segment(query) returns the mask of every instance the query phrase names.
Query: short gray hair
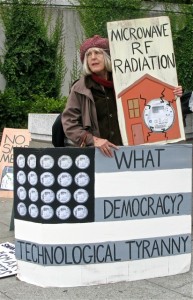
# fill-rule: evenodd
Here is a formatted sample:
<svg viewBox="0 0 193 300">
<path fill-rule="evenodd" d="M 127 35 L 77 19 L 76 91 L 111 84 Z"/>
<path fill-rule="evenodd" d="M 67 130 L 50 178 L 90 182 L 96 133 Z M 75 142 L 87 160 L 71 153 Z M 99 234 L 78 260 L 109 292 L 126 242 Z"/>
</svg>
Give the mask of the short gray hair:
<svg viewBox="0 0 193 300">
<path fill-rule="evenodd" d="M 93 48 L 102 51 L 104 58 L 105 69 L 109 72 L 112 72 L 112 67 L 110 55 L 107 54 L 107 52 L 100 48 Z M 86 52 L 85 54 L 83 64 L 83 72 L 82 70 L 83 75 L 88 76 L 86 75 L 91 75 L 92 73 L 89 68 L 88 65 Z M 86 50 L 89 51 L 89 50 L 90 49 Z"/>
</svg>

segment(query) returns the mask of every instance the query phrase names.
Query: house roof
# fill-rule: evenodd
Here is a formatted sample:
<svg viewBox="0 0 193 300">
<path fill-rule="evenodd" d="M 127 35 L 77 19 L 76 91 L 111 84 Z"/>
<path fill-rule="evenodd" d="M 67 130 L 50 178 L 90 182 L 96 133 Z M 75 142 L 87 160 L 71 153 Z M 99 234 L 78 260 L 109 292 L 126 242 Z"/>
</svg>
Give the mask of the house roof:
<svg viewBox="0 0 193 300">
<path fill-rule="evenodd" d="M 118 98 L 119 98 L 123 95 L 128 91 L 133 88 L 133 87 L 137 85 L 141 82 L 146 79 L 150 79 L 148 80 L 153 81 L 155 82 L 163 85 L 171 89 L 174 89 L 175 87 L 166 83 L 167 82 L 164 82 L 148 74 L 146 74 L 141 77 L 131 85 L 122 91 L 118 94 Z"/>
</svg>

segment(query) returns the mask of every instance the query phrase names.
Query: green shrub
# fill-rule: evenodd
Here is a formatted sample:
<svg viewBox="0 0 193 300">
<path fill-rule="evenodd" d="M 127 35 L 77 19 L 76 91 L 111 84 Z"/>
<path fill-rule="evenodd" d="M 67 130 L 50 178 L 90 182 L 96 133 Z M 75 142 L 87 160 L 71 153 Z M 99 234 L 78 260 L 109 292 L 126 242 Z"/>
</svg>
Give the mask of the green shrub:
<svg viewBox="0 0 193 300">
<path fill-rule="evenodd" d="M 5 35 L 4 51 L 0 61 L 0 71 L 4 76 L 6 83 L 5 91 L 0 93 L 0 132 L 4 127 L 15 128 L 27 128 L 28 117 L 28 113 L 60 113 L 64 108 L 66 99 L 61 97 L 61 87 L 66 71 L 64 59 L 64 40 L 62 35 L 63 19 L 62 10 L 57 10 L 58 17 L 55 23 L 52 19 L 52 8 L 48 9 L 46 5 L 46 0 L 20 0 L 0 1 L 0 18 L 4 29 Z"/>
<path fill-rule="evenodd" d="M 20 99 L 15 95 L 14 90 L 10 89 L 6 89 L 4 93 L 0 92 L 0 116 L 1 114 L 0 123 L 0 132 L 2 132 L 4 127 L 9 128 L 28 128 L 28 113 L 58 113 L 62 112 L 65 106 L 67 99 L 66 97 L 58 98 L 58 99 L 46 97 L 42 95 L 39 96 L 35 95 L 29 101 L 25 101 Z"/>
<path fill-rule="evenodd" d="M 32 98 L 34 98 L 34 101 L 31 102 L 31 106 L 29 111 L 27 112 L 32 113 L 58 113 L 62 112 L 66 104 L 67 98 L 68 97 L 63 96 L 63 97 L 58 99 L 45 97 L 40 95 L 36 95 Z"/>
<path fill-rule="evenodd" d="M 56 98 L 60 96 L 60 91 L 64 73 L 63 56 L 63 46 L 61 42 L 62 30 L 62 15 L 58 12 L 58 17 L 54 26 L 52 23 L 52 15 L 51 11 L 46 10 L 46 1 L 40 0 L 10 0 L 9 5 L 5 2 L 1 3 L 0 14 L 5 32 L 5 51 L 0 66 L 0 72 L 4 75 L 6 82 L 6 88 L 10 88 L 14 90 L 16 95 L 24 100 L 30 101 L 31 96 L 35 94 L 43 94 L 48 97 L 52 97 Z"/>
<path fill-rule="evenodd" d="M 0 92 L 0 116 L 1 114 L 0 123 L 0 132 L 2 132 L 4 127 L 9 128 L 27 128 L 27 117 L 26 110 L 27 112 L 29 106 L 28 102 L 20 99 L 15 95 L 14 90 L 10 89 L 6 89 L 4 93 Z"/>
</svg>

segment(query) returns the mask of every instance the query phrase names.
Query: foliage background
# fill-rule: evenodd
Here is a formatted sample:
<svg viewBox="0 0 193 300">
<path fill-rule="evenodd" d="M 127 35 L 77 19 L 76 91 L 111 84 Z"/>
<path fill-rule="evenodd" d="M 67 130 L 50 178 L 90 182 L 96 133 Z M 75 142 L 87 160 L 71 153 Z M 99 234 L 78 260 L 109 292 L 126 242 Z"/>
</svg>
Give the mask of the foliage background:
<svg viewBox="0 0 193 300">
<path fill-rule="evenodd" d="M 181 13 L 176 16 L 170 12 L 169 15 L 171 19 L 172 23 L 174 45 L 174 49 L 176 58 L 177 70 L 179 83 L 182 85 L 185 90 L 193 90 L 193 33 L 193 4 L 191 5 L 181 5 Z M 191 0 L 192 4 L 193 1 Z"/>
<path fill-rule="evenodd" d="M 84 28 L 86 37 L 92 36 L 96 34 L 99 34 L 103 36 L 107 36 L 106 22 L 109 22 L 119 20 L 132 19 L 141 17 L 145 16 L 145 11 L 141 10 L 142 4 L 142 0 L 129 0 L 131 1 L 125 0 L 97 0 L 92 2 L 89 0 L 79 0 L 80 6 L 76 9 L 78 9 L 83 27 Z"/>
<path fill-rule="evenodd" d="M 0 121 L 0 131 L 4 127 L 17 127 L 15 128 L 27 127 L 27 123 L 28 113 L 37 109 L 37 112 L 58 112 L 63 103 L 64 108 L 64 100 L 61 96 L 61 87 L 64 77 L 65 71 L 64 58 L 64 40 L 62 34 L 62 29 L 63 21 L 62 16 L 58 11 L 58 17 L 53 26 L 52 17 L 52 11 L 45 8 L 45 1 L 37 0 L 12 0 L 8 2 L 1 2 L 0 11 L 0 15 L 5 33 L 5 47 L 3 55 L 0 62 L 0 71 L 3 75 L 6 81 L 5 91 L 0 93 L 0 111 L 2 117 Z"/>
<path fill-rule="evenodd" d="M 6 86 L 5 91 L 0 91 L 0 132 L 4 127 L 27 128 L 27 120 L 29 112 L 40 113 L 57 113 L 63 110 L 67 97 L 61 95 L 61 85 L 65 78 L 66 71 L 65 60 L 65 38 L 62 31 L 63 21 L 63 16 L 58 9 L 58 15 L 57 22 L 53 23 L 51 5 L 48 10 L 47 0 L 0 0 L 0 18 L 5 31 L 5 47 L 4 52 L 0 60 L 0 72 L 4 75 L 6 82 Z M 75 9 L 79 12 L 82 25 L 85 33 L 85 37 L 89 37 L 95 34 L 99 34 L 103 36 L 107 36 L 106 23 L 112 21 L 166 15 L 170 17 L 171 23 L 179 84 L 183 86 L 184 90 L 192 90 L 193 82 L 193 0 L 170 0 L 168 4 L 167 0 L 158 1 L 126 0 L 79 0 L 80 5 L 75 6 L 70 8 Z M 75 80 L 80 77 L 81 71 L 77 55 L 70 71 L 71 77 L 71 83 Z M 161 10 L 154 7 L 159 3 L 161 6 Z"/>
</svg>

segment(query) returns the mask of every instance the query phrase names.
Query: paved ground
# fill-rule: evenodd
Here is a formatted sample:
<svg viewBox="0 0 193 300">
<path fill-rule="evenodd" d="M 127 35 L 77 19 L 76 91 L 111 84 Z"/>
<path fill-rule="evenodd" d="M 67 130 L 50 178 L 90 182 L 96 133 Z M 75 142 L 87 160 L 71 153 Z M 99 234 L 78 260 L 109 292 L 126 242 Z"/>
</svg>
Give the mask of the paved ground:
<svg viewBox="0 0 193 300">
<path fill-rule="evenodd" d="M 74 300 L 78 299 L 83 300 L 101 300 L 106 299 L 117 300 L 150 299 L 176 299 L 174 300 L 183 299 L 193 299 L 193 273 L 192 268 L 189 272 L 184 274 L 166 277 L 130 282 L 126 282 L 88 287 L 66 288 L 42 288 L 19 281 L 16 276 L 0 279 L 0 300 L 44 300 L 42 299 L 51 300 L 67 299 Z M 13 199 L 4 199 L 0 198 L 0 243 L 7 242 L 14 243 L 14 231 L 10 231 L 10 226 L 13 203 Z"/>
</svg>

